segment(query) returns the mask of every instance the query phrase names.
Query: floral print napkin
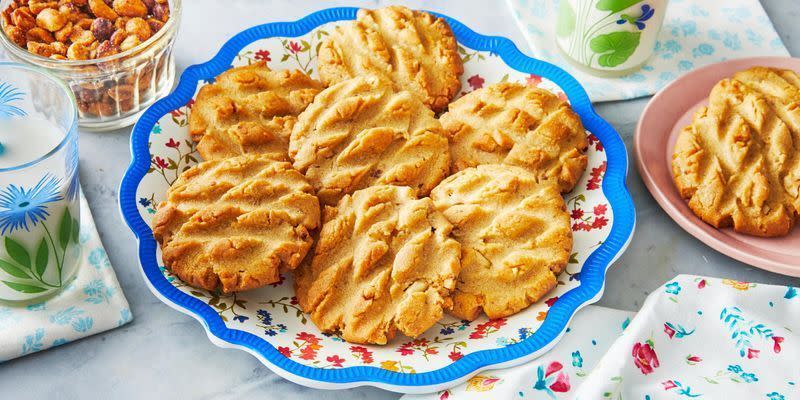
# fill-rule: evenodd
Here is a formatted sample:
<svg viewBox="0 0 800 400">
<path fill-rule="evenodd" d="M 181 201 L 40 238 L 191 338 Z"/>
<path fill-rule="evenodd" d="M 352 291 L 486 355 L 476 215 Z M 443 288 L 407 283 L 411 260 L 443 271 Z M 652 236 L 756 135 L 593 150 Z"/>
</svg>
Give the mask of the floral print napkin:
<svg viewBox="0 0 800 400">
<path fill-rule="evenodd" d="M 722 399 L 800 400 L 800 368 L 797 362 L 800 350 L 800 290 L 794 287 L 784 287 L 686 275 L 680 275 L 651 294 L 637 314 L 594 306 L 590 306 L 578 313 L 561 341 L 547 354 L 525 365 L 508 369 L 482 372 L 455 388 L 426 395 L 403 397 L 407 400 L 483 399 L 487 398 L 609 400 L 635 399 L 640 400 L 707 398 Z"/>
<path fill-rule="evenodd" d="M 81 227 L 79 240 L 82 245 L 82 262 L 75 279 L 62 290 L 58 295 L 43 302 L 22 307 L 10 307 L 0 304 L 0 362 L 54 347 L 121 326 L 132 320 L 132 314 L 98 234 L 86 199 L 81 192 Z"/>
<path fill-rule="evenodd" d="M 761 56 L 790 56 L 758 0 L 727 0 L 723 2 L 692 0 L 669 0 L 663 26 L 658 37 L 653 55 L 648 62 L 640 71 L 621 78 L 599 78 L 575 70 L 561 56 L 555 44 L 554 29 L 558 7 L 558 0 L 507 0 L 512 12 L 530 47 L 534 57 L 553 63 L 565 69 L 576 77 L 587 91 L 591 100 L 596 102 L 628 99 L 651 95 L 682 74 L 697 67 L 730 59 Z M 632 6 L 633 13 L 640 12 L 638 8 L 648 3 L 644 0 Z"/>
</svg>

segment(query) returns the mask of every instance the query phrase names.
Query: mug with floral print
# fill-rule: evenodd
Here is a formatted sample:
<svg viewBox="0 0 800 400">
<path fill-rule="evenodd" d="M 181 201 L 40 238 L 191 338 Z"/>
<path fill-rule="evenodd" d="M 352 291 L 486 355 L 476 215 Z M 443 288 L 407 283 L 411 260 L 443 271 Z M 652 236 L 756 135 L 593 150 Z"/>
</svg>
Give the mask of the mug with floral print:
<svg viewBox="0 0 800 400">
<path fill-rule="evenodd" d="M 652 54 L 654 49 L 656 40 L 664 18 L 668 0 L 560 0 L 555 33 L 557 47 L 576 67 L 589 73 L 602 76 L 622 76 L 641 68 Z"/>
</svg>

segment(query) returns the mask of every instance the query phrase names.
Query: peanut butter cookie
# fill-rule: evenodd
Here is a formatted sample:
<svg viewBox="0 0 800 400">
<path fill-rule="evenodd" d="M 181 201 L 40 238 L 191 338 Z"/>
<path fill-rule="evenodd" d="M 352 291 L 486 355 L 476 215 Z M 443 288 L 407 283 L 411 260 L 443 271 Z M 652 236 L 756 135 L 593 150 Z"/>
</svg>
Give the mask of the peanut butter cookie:
<svg viewBox="0 0 800 400">
<path fill-rule="evenodd" d="M 708 106 L 697 111 L 691 124 L 682 130 L 675 145 L 672 166 L 675 184 L 693 212 L 704 221 L 718 228 L 733 227 L 734 231 L 757 236 L 770 237 L 786 235 L 795 225 L 800 206 L 800 76 L 793 71 L 756 67 L 735 74 L 733 78 L 720 81 L 711 91 Z"/>
<path fill-rule="evenodd" d="M 452 315 L 465 320 L 476 320 L 482 309 L 490 319 L 505 317 L 520 311 L 535 302 L 556 286 L 557 278 L 568 262 L 573 240 L 569 216 L 557 185 L 550 181 L 539 182 L 533 174 L 519 167 L 504 165 L 481 165 L 475 168 L 469 168 L 449 177 L 433 190 L 431 197 L 436 207 L 454 226 L 453 235 L 462 247 L 462 267 L 454 293 Z"/>
<path fill-rule="evenodd" d="M 323 204 L 334 205 L 344 195 L 365 187 L 383 184 L 407 186 L 417 189 L 420 196 L 425 196 L 448 172 L 450 160 L 447 141 L 440 124 L 431 110 L 424 106 L 418 97 L 407 91 L 395 92 L 389 82 L 374 76 L 366 76 L 338 83 L 320 93 L 309 107 L 300 115 L 292 133 L 289 149 L 295 167 L 306 175 Z"/>
<path fill-rule="evenodd" d="M 355 77 L 370 74 L 379 75 L 395 83 L 400 90 L 408 90 L 420 96 L 426 105 L 436 112 L 443 111 L 461 87 L 460 76 L 463 72 L 462 60 L 459 56 L 456 39 L 446 21 L 425 12 L 415 11 L 399 6 L 391 6 L 375 10 L 360 9 L 356 20 L 337 27 L 322 44 L 318 51 L 319 72 L 322 82 L 329 85 Z"/>
<path fill-rule="evenodd" d="M 297 115 L 307 107 L 322 88 L 321 84 L 299 71 L 271 71 L 263 61 L 246 66 L 233 68 L 219 75 L 214 83 L 203 87 L 198 94 L 189 119 L 189 128 L 193 139 L 198 142 L 198 151 L 205 160 L 212 160 L 252 153 L 281 153 L 286 159 L 289 138 Z"/>
<path fill-rule="evenodd" d="M 153 235 L 161 245 L 165 266 L 189 285 L 210 290 L 221 289 L 224 293 L 252 289 L 279 281 L 279 270 L 295 268 L 305 256 L 312 244 L 310 231 L 318 227 L 320 216 L 319 204 L 310 185 L 288 162 L 276 161 L 269 155 L 245 155 L 227 159 L 204 162 L 184 172 L 169 190 L 166 201 L 160 204 L 153 221 Z"/>
<path fill-rule="evenodd" d="M 549 91 L 517 83 L 498 83 L 472 92 L 450 104 L 448 112 L 441 116 L 441 123 L 449 135 L 453 162 L 452 173 L 482 164 L 507 164 L 520 166 L 530 171 L 539 179 L 554 179 L 562 192 L 569 192 L 581 177 L 587 165 L 586 151 L 588 144 L 586 134 L 579 117 L 570 107 Z"/>
<path fill-rule="evenodd" d="M 414 190 L 407 187 L 381 185 L 361 190 L 342 198 L 337 207 L 326 207 L 323 226 L 310 263 L 305 263 L 295 270 L 297 299 L 303 310 L 309 313 L 312 321 L 324 332 L 341 331 L 343 339 L 353 343 L 386 344 L 398 331 L 415 338 L 434 324 L 451 304 L 449 296 L 459 271 L 460 245 L 450 237 L 452 226 L 434 208 L 430 198 L 416 199 Z"/>
</svg>

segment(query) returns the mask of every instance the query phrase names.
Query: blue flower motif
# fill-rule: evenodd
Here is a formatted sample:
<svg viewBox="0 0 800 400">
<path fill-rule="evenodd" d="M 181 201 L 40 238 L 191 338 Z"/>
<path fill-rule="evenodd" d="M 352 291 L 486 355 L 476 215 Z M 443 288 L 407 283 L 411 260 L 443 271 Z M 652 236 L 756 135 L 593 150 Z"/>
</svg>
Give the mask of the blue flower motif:
<svg viewBox="0 0 800 400">
<path fill-rule="evenodd" d="M 143 207 L 147 207 L 150 206 L 151 202 L 149 199 L 143 197 L 139 199 L 139 205 L 140 203 Z"/>
<path fill-rule="evenodd" d="M 272 323 L 272 319 L 271 315 L 268 311 L 261 309 L 259 309 L 256 314 L 257 314 L 257 317 L 262 324 L 267 325 L 271 325 Z"/>
<path fill-rule="evenodd" d="M 162 131 L 161 125 L 157 124 L 152 128 L 152 134 L 160 134 Z"/>
<path fill-rule="evenodd" d="M 766 395 L 768 400 L 785 400 L 785 397 L 781 394 L 777 392 L 773 391 L 774 392 L 769 393 Z"/>
<path fill-rule="evenodd" d="M 89 331 L 93 326 L 93 317 L 86 317 L 84 318 L 79 318 L 72 322 L 72 328 L 77 332 L 83 333 Z"/>
<path fill-rule="evenodd" d="M 454 333 L 454 329 L 453 328 L 448 326 L 448 327 L 443 328 L 440 330 L 440 334 L 445 335 L 449 335 Z"/>
<path fill-rule="evenodd" d="M 20 117 L 28 115 L 25 111 L 20 108 L 9 104 L 13 101 L 23 100 L 24 93 L 7 83 L 3 82 L 0 85 L 0 118 L 8 118 L 16 116 Z"/>
<path fill-rule="evenodd" d="M 521 341 L 526 339 L 532 335 L 534 331 L 530 328 L 524 327 L 518 330 L 519 340 Z"/>
<path fill-rule="evenodd" d="M 794 298 L 798 296 L 798 292 L 797 288 L 789 286 L 788 288 L 787 286 L 787 291 L 785 295 L 784 296 L 785 299 L 790 299 Z"/>
<path fill-rule="evenodd" d="M 738 374 L 742 372 L 742 369 L 740 365 L 729 365 L 727 369 L 729 371 L 733 373 Z"/>
<path fill-rule="evenodd" d="M 697 47 L 693 49 L 692 50 L 692 54 L 694 58 L 702 57 L 703 56 L 712 55 L 714 52 L 714 47 L 711 45 L 707 43 L 702 43 Z"/>
<path fill-rule="evenodd" d="M 52 347 L 59 346 L 68 343 L 68 340 L 65 338 L 60 338 L 53 341 Z"/>
<path fill-rule="evenodd" d="M 579 351 L 575 350 L 577 351 L 572 352 L 572 365 L 575 367 L 581 368 L 583 365 L 583 359 Z"/>
<path fill-rule="evenodd" d="M 678 63 L 678 67 L 680 71 L 687 71 L 691 70 L 694 66 L 694 64 L 690 61 L 686 60 L 683 60 Z"/>
<path fill-rule="evenodd" d="M 64 199 L 58 191 L 59 180 L 48 174 L 41 179 L 34 187 L 28 190 L 22 187 L 18 187 L 12 184 L 0 193 L 0 234 L 12 234 L 15 230 L 23 228 L 29 232 L 29 222 L 32 227 L 50 215 L 47 209 L 47 204 Z"/>
<path fill-rule="evenodd" d="M 237 322 L 243 323 L 249 319 L 249 317 L 241 315 L 237 315 L 233 317 L 234 321 L 239 321 Z"/>
<path fill-rule="evenodd" d="M 639 30 L 643 30 L 646 26 L 644 22 L 648 20 L 653 17 L 654 13 L 654 9 L 648 4 L 641 5 L 641 15 L 637 17 L 633 17 L 626 14 L 622 14 L 619 20 L 616 21 L 617 24 L 622 25 L 626 23 L 629 23 L 636 26 Z"/>
<path fill-rule="evenodd" d="M 43 342 L 45 331 L 43 328 L 37 328 L 32 335 L 26 335 L 22 348 L 22 353 L 23 355 L 31 353 L 42 350 L 43 346 Z"/>
<path fill-rule="evenodd" d="M 668 283 L 665 287 L 665 292 L 669 294 L 677 295 L 681 292 L 681 287 L 679 283 L 677 282 L 670 282 L 672 283 Z"/>
<path fill-rule="evenodd" d="M 758 381 L 758 378 L 752 373 L 743 373 L 739 376 L 747 383 L 750 383 Z"/>
</svg>

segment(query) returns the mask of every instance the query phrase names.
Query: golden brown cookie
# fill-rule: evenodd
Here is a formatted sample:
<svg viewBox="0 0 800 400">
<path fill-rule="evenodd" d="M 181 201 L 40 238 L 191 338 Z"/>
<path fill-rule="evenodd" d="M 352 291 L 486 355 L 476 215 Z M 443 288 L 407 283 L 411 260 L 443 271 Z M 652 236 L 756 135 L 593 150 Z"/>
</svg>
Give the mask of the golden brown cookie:
<svg viewBox="0 0 800 400">
<path fill-rule="evenodd" d="M 509 164 L 526 168 L 539 178 L 555 179 L 562 192 L 569 192 L 576 185 L 587 165 L 586 151 L 588 144 L 585 130 L 578 115 L 564 102 L 549 91 L 517 83 L 498 83 L 472 92 L 450 104 L 448 112 L 441 116 L 441 123 L 449 135 L 453 162 L 452 172 L 483 164 Z"/>
<path fill-rule="evenodd" d="M 443 111 L 461 87 L 460 76 L 463 72 L 462 61 L 458 53 L 457 43 L 448 24 L 442 19 L 425 12 L 411 10 L 401 6 L 391 6 L 375 10 L 359 9 L 356 20 L 337 27 L 321 45 L 318 52 L 320 80 L 328 86 L 354 77 L 375 74 L 394 82 L 400 90 L 408 90 L 419 95 L 429 107 L 436 112 Z"/>
<path fill-rule="evenodd" d="M 198 152 L 206 161 L 253 153 L 257 154 L 276 153 L 286 157 L 289 137 L 297 115 L 304 110 L 322 88 L 321 84 L 299 71 L 271 71 L 263 61 L 251 65 L 233 68 L 219 75 L 214 83 L 202 87 L 198 94 L 189 117 L 189 128 L 193 139 L 198 142 Z"/>
<path fill-rule="evenodd" d="M 490 319 L 505 317 L 520 311 L 538 300 L 557 285 L 557 278 L 568 262 L 573 240 L 566 206 L 555 183 L 550 181 L 539 182 L 534 175 L 519 167 L 496 164 L 465 169 L 449 177 L 433 190 L 431 197 L 436 207 L 454 226 L 453 235 L 462 247 L 462 267 L 453 297 L 452 315 L 465 320 L 475 320 L 483 310 Z"/>
<path fill-rule="evenodd" d="M 342 198 L 337 207 L 326 207 L 323 226 L 310 263 L 306 262 L 295 270 L 297 299 L 303 310 L 309 313 L 312 321 L 324 332 L 341 331 L 343 339 L 353 343 L 384 344 L 394 336 L 397 330 L 411 337 L 417 337 L 439 320 L 451 303 L 449 297 L 459 271 L 459 244 L 450 237 L 451 225 L 434 208 L 430 198 L 416 199 L 413 188 L 383 185 L 360 190 Z"/>
<path fill-rule="evenodd" d="M 691 124 L 681 131 L 675 145 L 672 164 L 674 180 L 681 196 L 689 200 L 688 204 L 691 210 L 704 221 L 718 228 L 731 227 L 737 232 L 766 237 L 786 235 L 795 225 L 800 206 L 800 77 L 793 71 L 757 67 L 735 74 L 733 78 L 720 81 L 711 91 L 708 106 L 697 111 Z"/>
<path fill-rule="evenodd" d="M 252 289 L 279 281 L 279 270 L 295 268 L 305 256 L 312 244 L 310 231 L 318 227 L 320 218 L 319 204 L 310 185 L 288 162 L 276 161 L 269 155 L 245 155 L 227 159 L 204 162 L 184 172 L 169 190 L 166 201 L 160 204 L 153 221 L 153 235 L 161 245 L 165 266 L 189 285 L 210 290 L 221 289 L 224 293 Z"/>
<path fill-rule="evenodd" d="M 297 169 L 304 173 L 316 190 L 322 204 L 334 205 L 344 195 L 369 186 L 384 184 L 407 186 L 417 189 L 419 195 L 424 196 L 447 174 L 450 161 L 448 145 L 440 124 L 433 114 L 418 98 L 408 91 L 394 92 L 391 83 L 369 75 L 342 82 L 322 91 L 312 104 L 300 115 L 292 133 L 289 152 Z"/>
</svg>

